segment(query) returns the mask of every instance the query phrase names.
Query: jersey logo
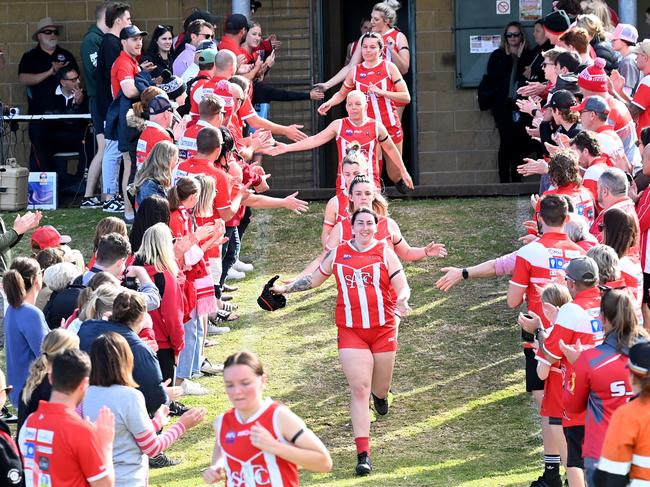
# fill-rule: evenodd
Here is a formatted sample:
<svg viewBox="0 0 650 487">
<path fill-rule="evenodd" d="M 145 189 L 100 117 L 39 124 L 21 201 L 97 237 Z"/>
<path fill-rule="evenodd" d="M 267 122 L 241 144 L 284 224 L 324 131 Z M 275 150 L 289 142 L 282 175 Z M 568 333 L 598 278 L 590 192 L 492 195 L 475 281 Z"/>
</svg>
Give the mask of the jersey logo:
<svg viewBox="0 0 650 487">
<path fill-rule="evenodd" d="M 352 258 L 353 257 L 349 254 L 345 254 L 342 256 L 342 260 L 348 260 Z"/>
<path fill-rule="evenodd" d="M 230 444 L 234 443 L 236 439 L 236 432 L 232 431 L 228 431 L 225 435 L 225 443 Z"/>
<path fill-rule="evenodd" d="M 359 77 L 363 79 L 364 78 L 366 78 L 368 74 L 364 72 L 360 72 L 359 75 Z"/>
<path fill-rule="evenodd" d="M 147 143 L 145 140 L 141 139 L 139 139 L 137 143 L 137 149 L 135 149 L 139 152 L 146 152 L 147 147 Z"/>
<path fill-rule="evenodd" d="M 594 320 L 590 320 L 591 328 L 592 328 L 592 332 L 595 334 L 602 331 L 602 326 L 600 320 L 596 319 L 592 319 Z"/>
<path fill-rule="evenodd" d="M 549 260 L 549 269 L 561 270 L 564 269 L 565 263 L 564 259 L 561 257 L 550 257 Z"/>
<path fill-rule="evenodd" d="M 345 134 L 349 136 L 353 135 L 353 130 L 351 129 L 346 129 L 345 132 Z"/>
<path fill-rule="evenodd" d="M 367 272 L 363 272 L 359 270 L 355 270 L 352 275 L 346 275 L 345 278 L 346 284 L 348 288 L 353 289 L 356 287 L 365 287 L 369 285 L 371 281 L 371 275 Z"/>
<path fill-rule="evenodd" d="M 246 487 L 250 485 L 260 486 L 265 485 L 271 485 L 271 479 L 268 471 L 263 465 L 252 465 L 248 463 L 243 463 L 240 471 L 233 471 L 228 480 L 228 486 L 232 485 L 234 487 Z"/>
</svg>

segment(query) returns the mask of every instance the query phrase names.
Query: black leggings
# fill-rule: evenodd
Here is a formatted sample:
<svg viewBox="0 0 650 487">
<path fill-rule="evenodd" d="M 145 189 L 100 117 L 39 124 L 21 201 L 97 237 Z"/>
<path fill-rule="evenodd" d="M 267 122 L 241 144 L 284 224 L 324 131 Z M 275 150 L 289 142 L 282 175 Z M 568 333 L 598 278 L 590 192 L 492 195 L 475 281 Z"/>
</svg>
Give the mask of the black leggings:
<svg viewBox="0 0 650 487">
<path fill-rule="evenodd" d="M 159 363 L 163 379 L 164 382 L 168 379 L 174 380 L 175 370 L 175 360 L 174 351 L 172 348 L 164 349 L 160 348 L 157 352 L 157 356 Z M 174 386 L 173 382 L 171 385 Z"/>
</svg>

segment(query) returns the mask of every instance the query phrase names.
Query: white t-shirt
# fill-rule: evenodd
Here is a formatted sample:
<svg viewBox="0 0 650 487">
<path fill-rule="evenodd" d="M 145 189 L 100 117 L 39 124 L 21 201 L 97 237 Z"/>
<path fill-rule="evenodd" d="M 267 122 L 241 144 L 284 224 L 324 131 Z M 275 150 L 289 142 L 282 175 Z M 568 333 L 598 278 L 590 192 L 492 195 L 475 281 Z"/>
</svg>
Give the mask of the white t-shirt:
<svg viewBox="0 0 650 487">
<path fill-rule="evenodd" d="M 82 404 L 83 414 L 95 422 L 101 407 L 106 406 L 115 414 L 115 437 L 113 445 L 113 462 L 115 473 L 115 487 L 145 487 L 148 474 L 148 458 L 140 449 L 134 437 L 151 428 L 151 420 L 147 413 L 144 397 L 141 392 L 134 388 L 118 385 L 113 385 L 109 387 L 89 386 Z"/>
</svg>

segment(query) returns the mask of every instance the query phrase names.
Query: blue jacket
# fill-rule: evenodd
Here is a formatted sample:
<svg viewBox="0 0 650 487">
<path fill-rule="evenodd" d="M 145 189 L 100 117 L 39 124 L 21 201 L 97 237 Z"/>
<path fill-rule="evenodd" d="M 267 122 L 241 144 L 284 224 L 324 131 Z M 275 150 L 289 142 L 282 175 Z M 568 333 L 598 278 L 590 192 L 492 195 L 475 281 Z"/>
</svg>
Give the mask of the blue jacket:
<svg viewBox="0 0 650 487">
<path fill-rule="evenodd" d="M 156 356 L 135 333 L 126 326 L 116 322 L 100 320 L 87 320 L 81 324 L 78 334 L 80 341 L 80 349 L 90 353 L 92 343 L 100 335 L 111 331 L 122 335 L 127 341 L 132 351 L 134 358 L 134 364 L 133 377 L 145 399 L 147 409 L 149 413 L 154 413 L 160 406 L 169 400 L 162 384 L 163 380 L 158 360 Z"/>
</svg>

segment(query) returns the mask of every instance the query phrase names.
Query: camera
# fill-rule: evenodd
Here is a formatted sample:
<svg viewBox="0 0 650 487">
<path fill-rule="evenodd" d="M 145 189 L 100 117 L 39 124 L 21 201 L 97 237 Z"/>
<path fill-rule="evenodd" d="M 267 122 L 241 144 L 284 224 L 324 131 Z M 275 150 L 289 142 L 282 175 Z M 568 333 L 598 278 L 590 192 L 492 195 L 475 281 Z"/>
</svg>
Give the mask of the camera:
<svg viewBox="0 0 650 487">
<path fill-rule="evenodd" d="M 126 276 L 123 282 L 123 287 L 137 292 L 140 287 L 140 283 L 139 281 L 136 277 L 132 277 Z"/>
</svg>

